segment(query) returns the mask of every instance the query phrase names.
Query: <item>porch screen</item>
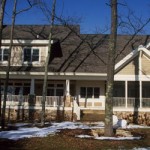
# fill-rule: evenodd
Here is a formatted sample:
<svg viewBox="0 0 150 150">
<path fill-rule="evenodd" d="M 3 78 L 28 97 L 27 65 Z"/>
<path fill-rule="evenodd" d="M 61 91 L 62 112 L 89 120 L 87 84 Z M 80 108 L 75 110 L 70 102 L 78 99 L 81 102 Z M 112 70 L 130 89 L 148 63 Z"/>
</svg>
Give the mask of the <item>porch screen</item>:
<svg viewBox="0 0 150 150">
<path fill-rule="evenodd" d="M 114 84 L 113 96 L 116 97 L 125 97 L 125 82 L 123 81 L 115 81 Z"/>
</svg>

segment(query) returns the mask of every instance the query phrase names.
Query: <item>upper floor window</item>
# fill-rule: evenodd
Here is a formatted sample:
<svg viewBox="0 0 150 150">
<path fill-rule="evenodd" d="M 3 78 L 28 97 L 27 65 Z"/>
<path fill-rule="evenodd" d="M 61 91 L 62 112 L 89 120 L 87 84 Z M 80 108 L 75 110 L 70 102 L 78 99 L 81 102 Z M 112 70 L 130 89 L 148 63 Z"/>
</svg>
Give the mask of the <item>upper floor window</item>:
<svg viewBox="0 0 150 150">
<path fill-rule="evenodd" d="M 8 49 L 4 48 L 5 49 L 0 49 L 0 61 L 8 61 Z"/>
<path fill-rule="evenodd" d="M 39 60 L 39 49 L 35 48 L 24 48 L 24 62 L 38 62 Z"/>
</svg>

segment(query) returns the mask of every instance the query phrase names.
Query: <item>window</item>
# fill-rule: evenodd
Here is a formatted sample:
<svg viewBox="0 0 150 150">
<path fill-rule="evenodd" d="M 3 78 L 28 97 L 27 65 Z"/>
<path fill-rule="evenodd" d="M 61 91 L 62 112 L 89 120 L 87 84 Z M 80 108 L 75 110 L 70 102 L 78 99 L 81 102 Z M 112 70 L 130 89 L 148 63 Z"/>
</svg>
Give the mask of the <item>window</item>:
<svg viewBox="0 0 150 150">
<path fill-rule="evenodd" d="M 33 48 L 24 48 L 24 62 L 27 62 L 25 61 L 30 62 L 35 62 L 39 61 L 39 49 Z"/>
<path fill-rule="evenodd" d="M 8 61 L 8 52 L 9 50 L 5 48 L 6 49 L 0 49 L 0 61 Z"/>
<path fill-rule="evenodd" d="M 56 89 L 56 96 L 63 96 L 64 91 L 62 90 L 64 89 Z"/>
<path fill-rule="evenodd" d="M 94 98 L 99 98 L 100 94 L 100 89 L 97 87 L 95 87 L 94 90 Z"/>
<path fill-rule="evenodd" d="M 99 98 L 100 94 L 100 88 L 98 87 L 81 87 L 80 90 L 80 94 L 81 98 Z"/>
<path fill-rule="evenodd" d="M 62 84 L 48 84 L 47 95 L 50 96 L 63 96 L 64 94 L 64 85 Z"/>
</svg>

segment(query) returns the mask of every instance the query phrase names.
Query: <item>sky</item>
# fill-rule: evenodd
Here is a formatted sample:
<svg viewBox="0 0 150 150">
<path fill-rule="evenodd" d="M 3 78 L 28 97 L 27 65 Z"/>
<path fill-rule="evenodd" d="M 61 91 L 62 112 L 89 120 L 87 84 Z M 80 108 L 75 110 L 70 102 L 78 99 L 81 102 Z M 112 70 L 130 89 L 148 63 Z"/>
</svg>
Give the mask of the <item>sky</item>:
<svg viewBox="0 0 150 150">
<path fill-rule="evenodd" d="M 80 28 L 82 33 L 89 33 L 104 32 L 104 31 L 108 32 L 107 28 L 109 28 L 110 24 L 110 6 L 108 5 L 109 1 L 110 0 L 57 0 L 56 9 L 57 16 L 62 16 L 66 18 L 69 17 L 76 18 L 76 21 L 77 20 L 81 20 L 77 23 L 80 24 Z M 142 17 L 143 22 L 150 18 L 150 1 L 148 0 L 118 0 L 119 4 L 118 11 L 119 11 L 119 15 L 122 18 L 128 14 L 127 12 L 128 8 L 133 11 L 136 16 L 141 17 Z M 35 7 L 30 10 L 30 11 L 22 13 L 18 15 L 17 14 L 16 24 L 48 24 L 48 22 L 41 10 L 36 7 Z M 6 10 L 5 21 L 3 21 L 7 24 L 11 24 L 11 15 L 13 3 L 13 0 L 8 0 Z M 18 11 L 24 8 L 28 7 L 26 1 L 24 0 L 18 0 L 18 5 L 17 9 Z M 145 30 L 144 34 L 150 34 L 150 24 L 148 24 L 145 29 Z M 51 5 L 50 0 L 42 0 L 47 2 L 47 7 Z"/>
</svg>

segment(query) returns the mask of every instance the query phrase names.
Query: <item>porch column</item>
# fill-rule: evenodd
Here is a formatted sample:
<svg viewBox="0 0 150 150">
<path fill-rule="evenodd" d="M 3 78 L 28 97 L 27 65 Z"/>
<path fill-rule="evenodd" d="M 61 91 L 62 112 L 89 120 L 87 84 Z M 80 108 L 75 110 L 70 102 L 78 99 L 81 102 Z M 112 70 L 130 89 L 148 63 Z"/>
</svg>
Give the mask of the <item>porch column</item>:
<svg viewBox="0 0 150 150">
<path fill-rule="evenodd" d="M 142 108 L 142 81 L 139 81 L 140 86 L 139 89 L 140 87 L 139 91 L 140 90 L 139 94 L 140 102 L 140 108 Z"/>
<path fill-rule="evenodd" d="M 70 80 L 66 80 L 66 96 L 70 96 Z"/>
<path fill-rule="evenodd" d="M 35 99 L 35 94 L 34 96 L 35 92 L 35 79 L 33 77 L 31 80 L 30 89 L 30 93 L 28 99 L 28 101 L 29 105 L 33 105 L 34 103 L 34 106 L 36 102 Z"/>
<path fill-rule="evenodd" d="M 65 103 L 65 107 L 70 107 L 71 105 L 70 91 L 70 80 L 67 79 L 66 81 L 66 85 L 65 98 L 65 102 L 64 105 Z"/>
<path fill-rule="evenodd" d="M 30 95 L 34 95 L 35 93 L 35 79 L 32 78 L 31 80 L 30 91 Z"/>
<path fill-rule="evenodd" d="M 142 83 L 141 79 L 142 75 L 142 51 L 140 51 L 139 58 L 139 80 L 140 78 L 139 85 L 139 107 L 142 108 Z"/>
<path fill-rule="evenodd" d="M 127 105 L 128 95 L 128 81 L 126 79 L 125 84 L 125 106 L 127 109 Z"/>
</svg>

